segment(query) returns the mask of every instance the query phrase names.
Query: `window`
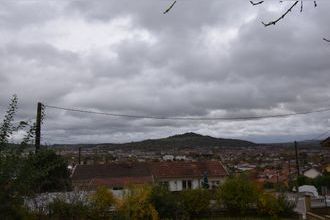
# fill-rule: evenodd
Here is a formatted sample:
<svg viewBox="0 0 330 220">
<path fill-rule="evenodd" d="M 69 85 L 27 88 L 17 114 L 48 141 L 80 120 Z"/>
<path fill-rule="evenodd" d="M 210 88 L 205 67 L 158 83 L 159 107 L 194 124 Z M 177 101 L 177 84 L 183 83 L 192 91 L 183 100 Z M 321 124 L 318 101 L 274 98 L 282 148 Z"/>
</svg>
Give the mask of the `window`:
<svg viewBox="0 0 330 220">
<path fill-rule="evenodd" d="M 123 190 L 123 187 L 116 186 L 112 188 L 114 189 L 112 190 Z"/>
<path fill-rule="evenodd" d="M 182 187 L 184 190 L 187 189 L 191 189 L 192 187 L 192 181 L 190 180 L 183 180 L 182 183 Z"/>
</svg>

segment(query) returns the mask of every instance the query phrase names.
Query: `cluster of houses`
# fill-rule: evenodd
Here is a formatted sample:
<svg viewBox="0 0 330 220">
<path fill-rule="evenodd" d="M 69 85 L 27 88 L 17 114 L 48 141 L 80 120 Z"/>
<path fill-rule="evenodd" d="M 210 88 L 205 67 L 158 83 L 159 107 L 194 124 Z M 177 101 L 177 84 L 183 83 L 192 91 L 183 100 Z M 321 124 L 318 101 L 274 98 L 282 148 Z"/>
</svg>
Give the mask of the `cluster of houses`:
<svg viewBox="0 0 330 220">
<path fill-rule="evenodd" d="M 216 160 L 209 160 L 205 161 L 172 161 L 150 162 L 114 162 L 107 164 L 83 165 L 76 165 L 73 170 L 72 175 L 72 181 L 73 185 L 76 190 L 94 190 L 101 186 L 105 186 L 113 191 L 122 190 L 132 185 L 157 184 L 161 184 L 167 186 L 170 191 L 180 191 L 188 189 L 194 189 L 201 188 L 206 180 L 211 189 L 216 187 L 223 182 L 228 175 L 227 171 L 221 162 Z"/>
</svg>

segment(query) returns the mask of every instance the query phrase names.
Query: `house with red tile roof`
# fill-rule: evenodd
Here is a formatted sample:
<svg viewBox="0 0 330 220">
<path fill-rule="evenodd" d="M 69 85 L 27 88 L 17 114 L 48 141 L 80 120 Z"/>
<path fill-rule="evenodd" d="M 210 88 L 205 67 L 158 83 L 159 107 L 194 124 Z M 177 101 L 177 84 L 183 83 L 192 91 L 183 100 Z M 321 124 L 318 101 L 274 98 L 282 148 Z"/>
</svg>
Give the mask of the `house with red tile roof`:
<svg viewBox="0 0 330 220">
<path fill-rule="evenodd" d="M 155 182 L 163 184 L 168 186 L 170 191 L 180 191 L 188 189 L 192 189 L 201 188 L 204 180 L 206 178 L 208 179 L 208 183 L 210 188 L 214 188 L 223 182 L 226 176 L 228 176 L 228 172 L 220 161 L 213 161 L 210 160 L 206 161 L 183 161 L 161 162 L 157 162 L 150 164 L 150 168 Z"/>
<path fill-rule="evenodd" d="M 202 187 L 203 181 L 207 178 L 210 188 L 214 188 L 223 182 L 228 173 L 223 165 L 220 161 L 165 161 L 152 163 L 138 162 L 116 162 L 108 164 L 88 165 L 77 165 L 74 169 L 72 175 L 72 181 L 74 188 L 82 190 L 93 190 L 100 186 L 105 186 L 114 190 L 119 190 L 126 188 L 130 185 L 147 184 L 163 184 L 168 186 L 170 191 L 180 191 L 188 189 L 194 189 Z"/>
<path fill-rule="evenodd" d="M 108 164 L 84 165 L 77 165 L 74 169 L 71 177 L 72 179 L 72 183 L 75 189 L 86 190 L 93 190 L 100 186 L 105 186 L 111 189 L 119 190 L 128 187 L 128 185 L 150 184 L 154 182 L 153 181 L 151 173 L 149 167 L 147 163 L 137 162 L 116 162 Z"/>
</svg>

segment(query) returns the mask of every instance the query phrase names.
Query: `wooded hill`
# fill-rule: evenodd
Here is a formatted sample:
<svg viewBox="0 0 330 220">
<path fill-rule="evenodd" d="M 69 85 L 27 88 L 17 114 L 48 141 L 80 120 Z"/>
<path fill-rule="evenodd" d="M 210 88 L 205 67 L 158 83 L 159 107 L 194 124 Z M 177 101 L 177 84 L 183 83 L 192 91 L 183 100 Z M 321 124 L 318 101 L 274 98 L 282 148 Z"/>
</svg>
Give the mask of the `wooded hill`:
<svg viewBox="0 0 330 220">
<path fill-rule="evenodd" d="M 241 147 L 258 146 L 255 143 L 247 141 L 236 139 L 231 139 L 217 138 L 209 136 L 206 136 L 190 132 L 190 133 L 181 134 L 172 136 L 166 138 L 154 139 L 149 139 L 141 141 L 136 142 L 122 143 L 117 144 L 115 143 L 111 143 L 75 145 L 65 145 L 65 147 L 73 147 L 78 146 L 86 148 L 95 147 L 102 149 L 135 149 L 152 150 L 171 149 L 194 148 L 202 148 L 225 147 Z M 53 145 L 59 147 L 64 147 L 64 145 Z"/>
</svg>

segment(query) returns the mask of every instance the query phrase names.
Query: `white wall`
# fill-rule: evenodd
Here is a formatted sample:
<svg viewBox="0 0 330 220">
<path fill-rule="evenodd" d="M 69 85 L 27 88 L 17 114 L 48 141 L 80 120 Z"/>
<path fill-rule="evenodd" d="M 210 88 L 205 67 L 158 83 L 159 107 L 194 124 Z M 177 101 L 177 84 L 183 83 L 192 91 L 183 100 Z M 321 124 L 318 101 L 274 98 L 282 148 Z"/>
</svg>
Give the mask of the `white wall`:
<svg viewBox="0 0 330 220">
<path fill-rule="evenodd" d="M 185 180 L 191 180 L 192 182 L 192 189 L 196 189 L 201 187 L 203 179 L 190 179 L 186 178 L 188 179 L 178 179 L 166 180 L 162 180 L 162 182 L 165 181 L 167 181 L 169 185 L 169 190 L 172 191 L 182 191 L 183 189 L 182 181 Z M 210 185 L 210 190 L 212 187 L 212 183 L 215 181 L 219 181 L 220 186 L 223 183 L 224 179 L 225 178 L 211 178 L 208 180 Z"/>
<path fill-rule="evenodd" d="M 199 180 L 198 179 L 194 179 L 193 181 L 192 179 L 192 188 L 195 189 L 199 188 L 200 186 Z"/>
<path fill-rule="evenodd" d="M 169 190 L 172 191 L 182 191 L 182 181 L 178 179 L 176 180 L 170 180 L 169 183 Z"/>
</svg>

